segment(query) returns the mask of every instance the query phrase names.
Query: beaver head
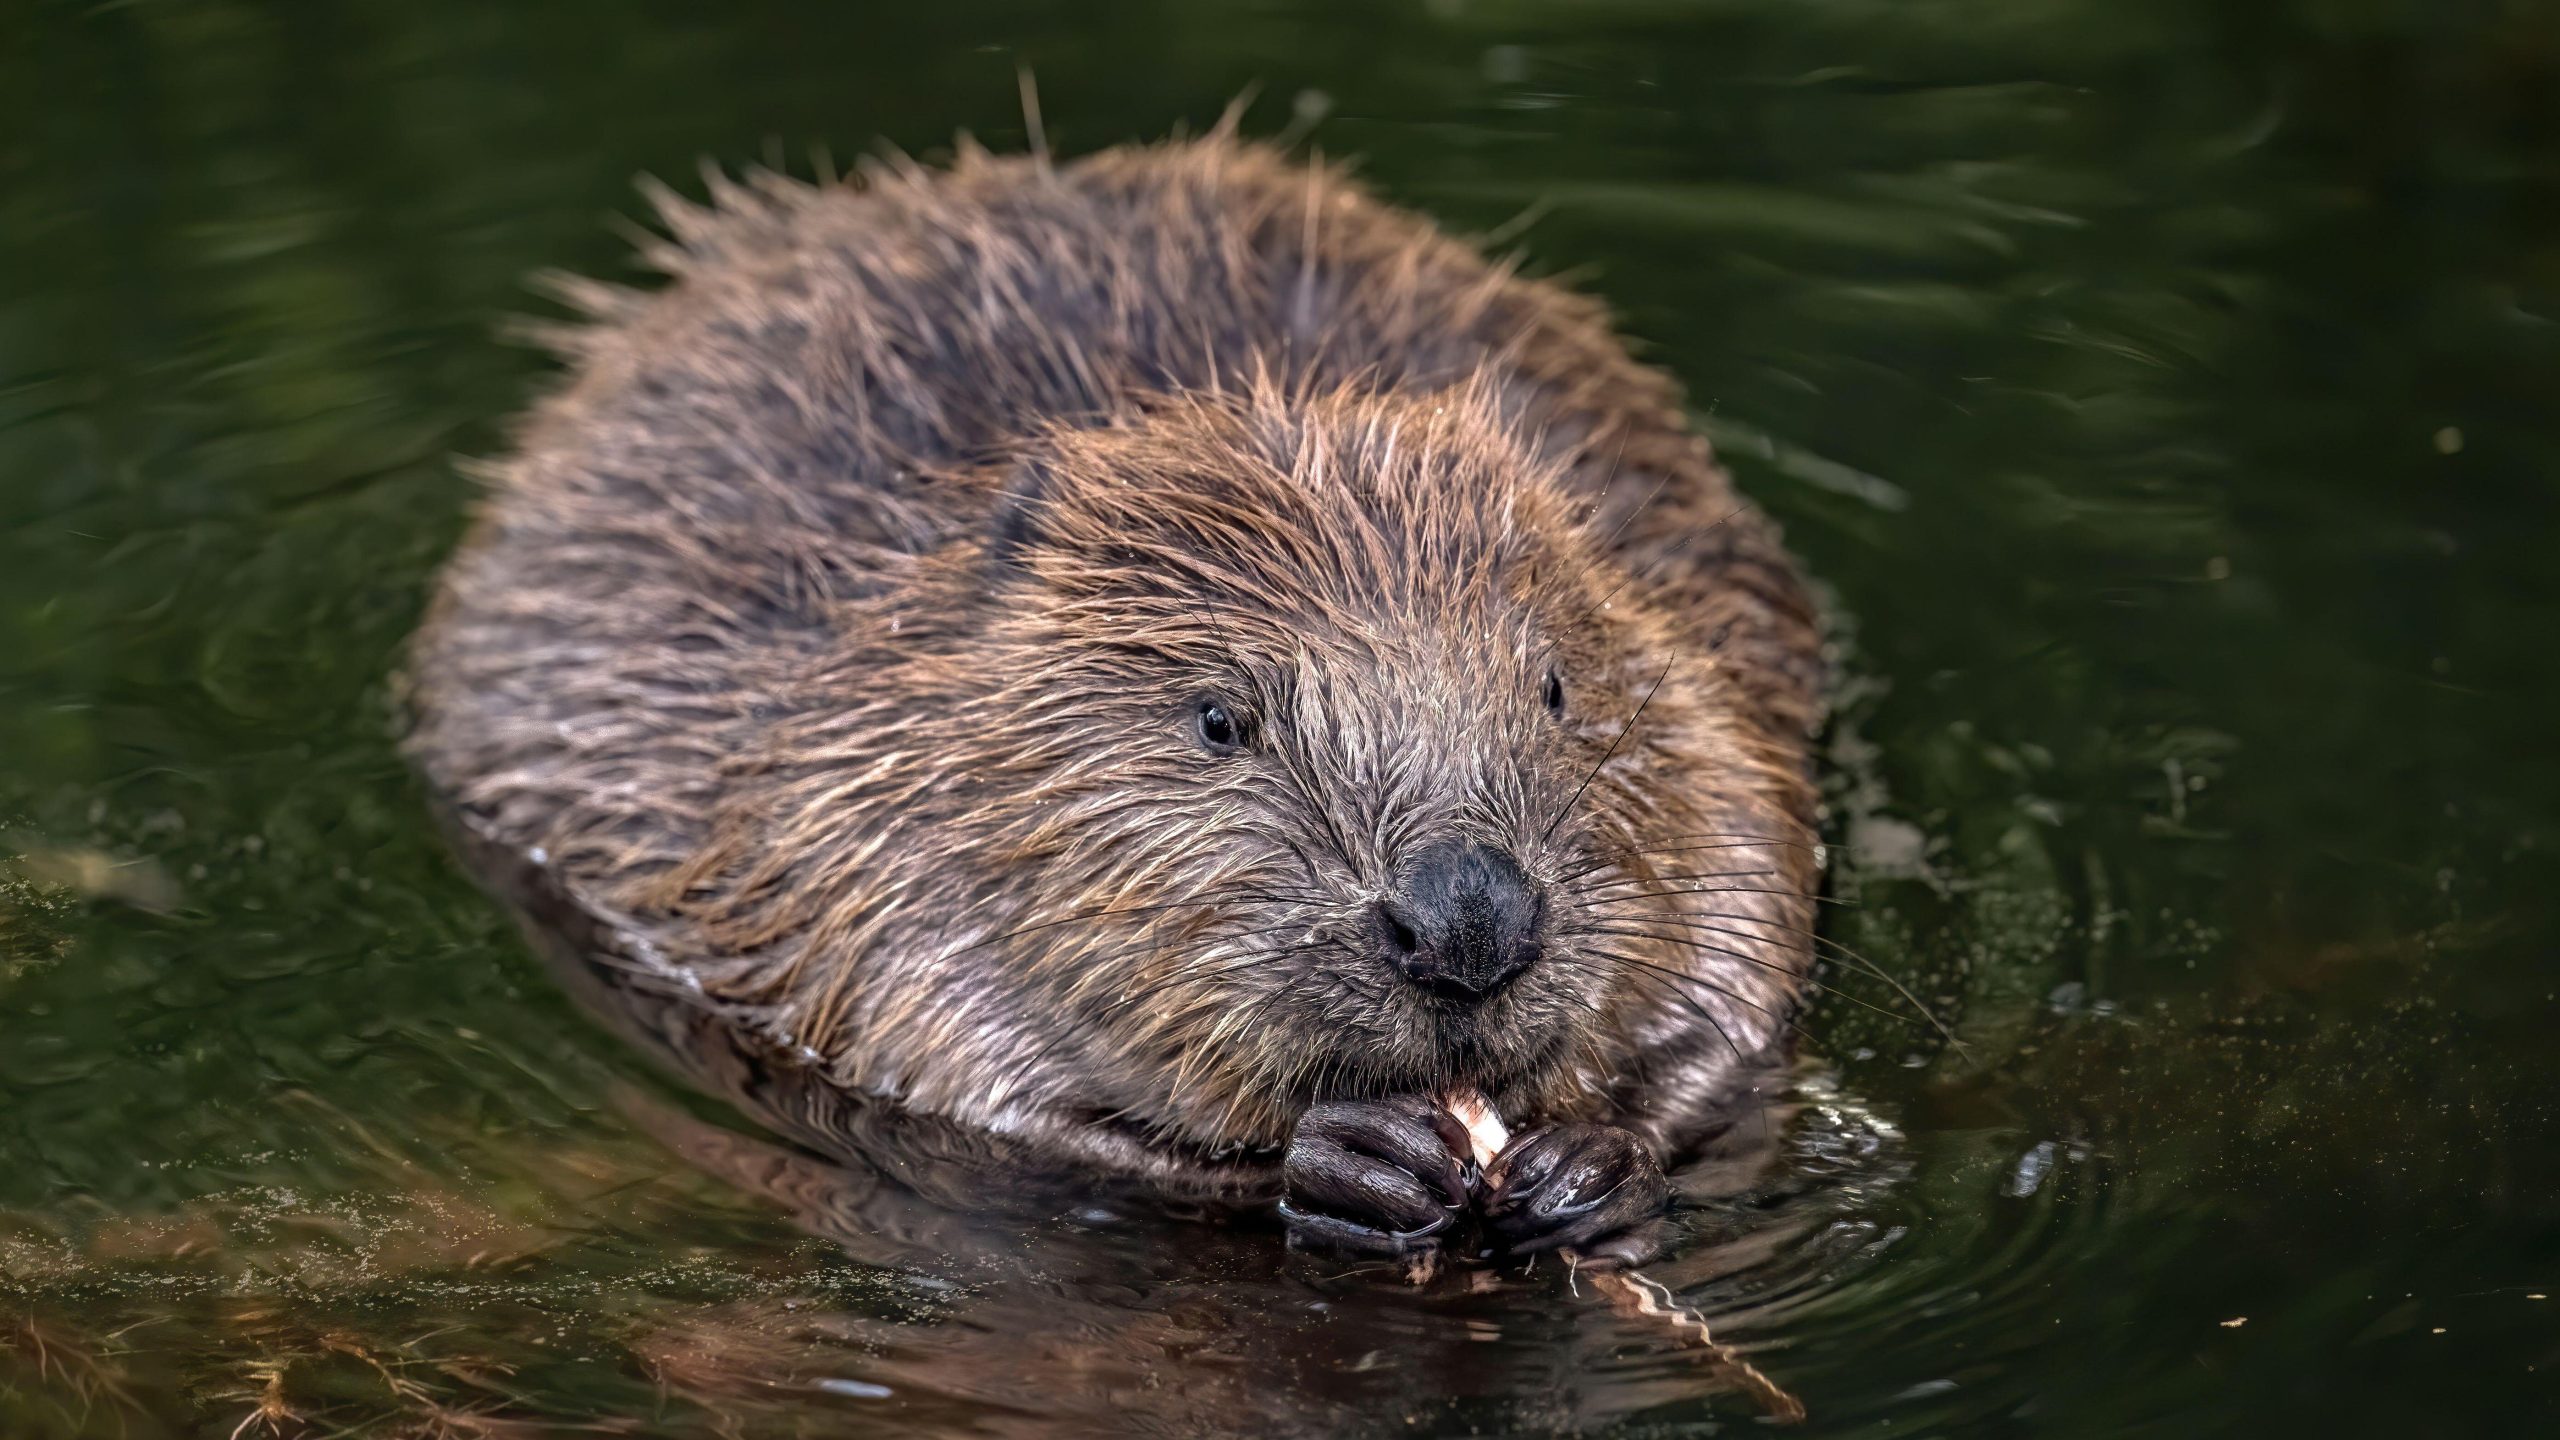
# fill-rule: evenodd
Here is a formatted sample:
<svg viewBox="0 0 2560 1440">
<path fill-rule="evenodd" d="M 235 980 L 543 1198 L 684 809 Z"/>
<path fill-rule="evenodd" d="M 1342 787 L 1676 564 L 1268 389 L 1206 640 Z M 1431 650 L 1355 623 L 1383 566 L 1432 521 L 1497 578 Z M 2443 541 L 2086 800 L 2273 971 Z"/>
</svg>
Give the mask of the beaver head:
<svg viewBox="0 0 2560 1440">
<path fill-rule="evenodd" d="M 1715 665 L 1612 551 L 1594 499 L 1502 422 L 1493 394 L 1414 397 L 1247 394 L 1166 400 L 1102 426 L 1052 429 L 988 475 L 984 530 L 915 562 L 913 577 L 848 618 L 849 648 L 827 669 L 741 807 L 762 858 L 690 892 L 734 948 L 789 951 L 766 993 L 798 1017 L 791 1031 L 851 1083 L 968 1110 L 1055 1096 L 1201 1142 L 1272 1140 L 1309 1099 L 1471 1085 L 1552 1109 L 1590 1100 L 1661 1017 L 1711 1015 L 1738 1054 L 1766 1043 L 1794 993 L 1803 949 L 1781 922 L 1808 882 L 1791 806 L 1801 779 L 1743 715 Z"/>
</svg>

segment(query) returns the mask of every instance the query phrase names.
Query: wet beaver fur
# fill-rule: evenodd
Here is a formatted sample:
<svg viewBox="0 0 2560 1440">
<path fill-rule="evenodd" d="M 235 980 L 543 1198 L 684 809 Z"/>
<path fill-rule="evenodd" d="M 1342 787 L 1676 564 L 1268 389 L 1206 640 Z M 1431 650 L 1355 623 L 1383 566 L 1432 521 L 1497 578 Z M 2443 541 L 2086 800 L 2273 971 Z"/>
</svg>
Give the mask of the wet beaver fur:
<svg viewBox="0 0 2560 1440">
<path fill-rule="evenodd" d="M 707 208 L 662 195 L 661 290 L 556 282 L 590 321 L 555 333 L 572 373 L 525 421 L 414 645 L 409 747 L 476 863 L 623 1016 L 821 1146 L 889 1124 L 1006 1166 L 1046 1166 L 1165 1197 L 1279 1207 L 1300 1239 L 1371 1251 L 1428 1247 L 1460 1220 L 1508 1250 L 1640 1255 L 1665 1198 L 1664 1166 L 1744 1112 L 1806 984 L 1816 872 L 1808 751 L 1820 682 L 1814 612 L 1771 524 L 1737 498 L 1664 375 L 1631 359 L 1596 303 L 1496 264 L 1317 165 L 1221 134 L 1058 164 L 964 148 L 948 170 L 885 159 L 843 184 L 714 178 Z M 1480 1175 L 1440 1102 L 1463 1089 L 1486 1094 L 1523 1135 Z"/>
</svg>

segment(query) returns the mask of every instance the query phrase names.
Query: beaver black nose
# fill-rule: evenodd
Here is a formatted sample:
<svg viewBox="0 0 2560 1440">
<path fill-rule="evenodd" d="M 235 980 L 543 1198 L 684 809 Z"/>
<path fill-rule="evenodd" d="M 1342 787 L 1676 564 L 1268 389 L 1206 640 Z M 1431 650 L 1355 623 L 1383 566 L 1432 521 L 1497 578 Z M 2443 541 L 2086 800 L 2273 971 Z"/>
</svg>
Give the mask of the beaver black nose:
<svg viewBox="0 0 2560 1440">
<path fill-rule="evenodd" d="M 1427 848 L 1409 862 L 1394 895 L 1379 902 L 1378 913 L 1387 956 L 1411 982 L 1431 993 L 1454 1000 L 1477 1001 L 1501 989 L 1539 958 L 1536 930 L 1545 905 L 1535 886 L 1510 856 L 1489 846 L 1448 840 Z"/>
</svg>

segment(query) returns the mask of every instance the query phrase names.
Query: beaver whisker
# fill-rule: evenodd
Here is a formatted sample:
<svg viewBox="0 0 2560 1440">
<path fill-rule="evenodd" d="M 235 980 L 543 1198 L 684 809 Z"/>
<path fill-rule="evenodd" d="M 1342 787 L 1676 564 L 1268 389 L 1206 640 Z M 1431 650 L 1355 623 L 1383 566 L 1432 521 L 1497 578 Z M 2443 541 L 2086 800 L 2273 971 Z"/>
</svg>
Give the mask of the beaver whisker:
<svg viewBox="0 0 2560 1440">
<path fill-rule="evenodd" d="M 1588 894 L 1626 883 L 1647 883 L 1664 884 L 1732 878 L 1757 878 L 1786 874 L 1784 867 L 1756 866 L 1739 869 L 1722 869 L 1687 872 L 1664 872 L 1629 869 L 1614 877 L 1577 883 L 1566 887 L 1571 893 Z M 1799 888 L 1791 888 L 1784 892 L 1810 899 L 1821 898 L 1812 891 Z"/>
<path fill-rule="evenodd" d="M 1612 552 L 1628 527 L 1658 499 L 1671 480 L 1670 473 L 1664 473 L 1642 500 L 1629 510 L 1598 547 L 1603 553 Z M 1627 434 L 1621 430 L 1608 477 L 1593 502 L 1594 515 L 1614 484 L 1624 453 Z"/>
<path fill-rule="evenodd" d="M 1837 958 L 1859 966 L 1886 983 L 1895 983 L 1894 977 L 1874 961 L 1860 954 L 1843 943 L 1810 928 L 1763 916 L 1721 911 L 1683 911 L 1675 917 L 1656 911 L 1651 918 L 1678 919 L 1685 923 L 1714 920 L 1762 926 L 1784 931 L 1834 952 Z M 1726 931 L 1738 938 L 1774 944 L 1769 937 L 1752 932 Z M 1905 998 L 1925 1015 L 1927 1010 L 1905 992 Z M 1682 895 L 1714 894 L 1718 891 L 1673 892 Z"/>
<path fill-rule="evenodd" d="M 1729 930 L 1707 922 L 1711 920 L 1738 918 L 1730 915 L 1708 915 L 1691 912 L 1671 912 L 1653 909 L 1595 916 L 1594 931 L 1604 930 L 1607 925 L 1642 924 L 1662 924 L 1723 934 L 1738 940 L 1768 945 L 1779 943 L 1767 936 L 1752 932 Z M 1736 957 L 1783 975 L 1796 975 L 1798 971 L 1792 967 L 1758 957 L 1738 954 Z"/>
<path fill-rule="evenodd" d="M 1736 1054 L 1737 1063 L 1746 1067 L 1750 1064 L 1713 1012 L 1670 983 L 1699 984 L 1739 1001 L 1741 997 L 1692 975 L 1611 952 L 1599 952 L 1635 968 L 1637 980 L 1651 979 L 1667 995 L 1707 1022 Z M 1782 1027 L 1810 1040 L 1810 1033 L 1791 1016 L 1773 1016 Z M 1767 1103 L 1764 1097 L 1754 1108 L 1755 1119 L 1765 1139 L 1767 1135 Z"/>
<path fill-rule="evenodd" d="M 1820 847 L 1820 842 L 1771 835 L 1764 832 L 1729 830 L 1704 830 L 1657 837 L 1665 840 L 1686 842 L 1716 839 L 1753 843 L 1779 844 L 1811 849 Z"/>
<path fill-rule="evenodd" d="M 1664 666 L 1599 760 L 1584 777 L 1565 801 L 1540 837 L 1540 844 L 1544 845 L 1551 840 L 1555 831 L 1578 803 L 1592 781 L 1603 771 L 1625 740 L 1634 730 L 1676 662 L 1666 661 Z"/>
<path fill-rule="evenodd" d="M 1539 1003 L 1558 1003 L 1599 1021 L 1606 1021 L 1612 1017 L 1596 1000 L 1570 992 L 1558 992 L 1540 997 Z M 1598 968 L 1582 963 L 1571 954 L 1551 953 L 1541 958 L 1543 963 L 1594 974 L 1604 974 Z"/>
<path fill-rule="evenodd" d="M 1890 975 L 1872 961 L 1815 932 L 1778 921 L 1719 912 L 1673 914 L 1656 911 L 1602 917 L 1614 921 L 1669 925 L 1723 935 L 1739 940 L 1765 944 L 1776 943 L 1763 934 L 1730 929 L 1706 922 L 1716 919 L 1764 925 L 1789 931 L 1840 951 L 1838 958 L 1892 987 L 1915 1012 L 1908 1016 L 1880 1008 L 1829 981 L 1827 988 L 1838 990 L 1843 997 L 1907 1024 L 1925 1022 L 1938 1027 L 1935 1016 Z M 1800 974 L 1794 968 L 1723 947 L 1711 947 L 1732 958 L 1792 979 Z M 1666 942 L 1683 943 L 1670 936 L 1656 936 Z"/>
<path fill-rule="evenodd" d="M 1915 1012 L 1961 1053 L 1969 1053 L 1952 1031 L 1900 981 L 1880 965 L 1839 941 L 1808 928 L 1764 917 L 1717 912 L 1699 912 L 1700 918 L 1755 924 L 1787 931 L 1833 953 L 1836 958 L 1856 966 L 1892 987 Z M 1767 938 L 1742 932 L 1725 931 L 1740 938 L 1762 940 Z"/>
<path fill-rule="evenodd" d="M 1726 951 L 1714 943 L 1652 933 L 1620 930 L 1590 932 L 1612 938 L 1639 941 L 1731 956 L 1734 952 Z M 1781 1024 L 1788 1023 L 1787 1012 L 1759 1004 L 1704 977 L 1665 966 L 1666 970 L 1686 976 L 1698 984 L 1713 988 Z M 1595 948 L 1593 953 L 1612 954 L 1616 953 Z"/>
<path fill-rule="evenodd" d="M 1782 976 L 1793 977 L 1802 972 L 1778 962 L 1684 935 L 1639 931 L 1627 927 L 1642 924 L 1666 925 L 1723 934 L 1742 940 L 1766 944 L 1772 943 L 1765 937 L 1728 931 L 1667 915 L 1613 917 L 1610 923 L 1591 926 L 1579 933 L 1634 936 L 1710 949 Z"/>
<path fill-rule="evenodd" d="M 1797 892 L 1782 888 L 1735 886 L 1710 889 L 1677 888 L 1652 891 L 1634 891 L 1587 900 L 1567 902 L 1563 908 L 1576 912 L 1592 912 L 1592 918 L 1601 920 L 1639 918 L 1663 915 L 1713 918 L 1706 909 L 1691 909 L 1683 905 L 1655 906 L 1648 903 L 1655 901 L 1680 902 L 1715 896 L 1771 896 L 1783 901 L 1808 899 Z M 1748 916 L 1724 916 L 1729 919 L 1752 919 Z M 1768 937 L 1754 935 L 1745 938 L 1768 940 Z"/>
<path fill-rule="evenodd" d="M 1617 929 L 1595 929 L 1592 933 L 1644 939 L 1707 951 L 1766 969 L 1793 979 L 1799 978 L 1794 970 L 1715 943 L 1682 936 Z M 1896 1012 L 1872 1002 L 1833 981 L 1823 986 L 1851 1003 L 1903 1024 L 1936 1023 L 1935 1019 L 1899 986 L 1894 987 L 1917 1012 L 1917 1017 Z M 1764 938 L 1705 925 L 1693 925 L 1694 928 L 1745 939 L 1758 940 Z M 1686 925 L 1690 922 L 1663 917 L 1657 923 Z M 1877 978 L 1893 984 L 1891 977 L 1879 974 Z"/>
<path fill-rule="evenodd" d="M 1587 952 L 1627 964 L 1653 968 L 1715 992 L 1782 1023 L 1786 1023 L 1786 1016 L 1779 1010 L 1756 1001 L 1707 977 L 1629 956 L 1614 950 L 1592 947 Z M 1705 942 L 1687 941 L 1626 931 L 1600 931 L 1591 933 L 1619 938 L 1636 939 L 1678 944 L 1691 948 L 1712 950 L 1717 948 Z"/>
<path fill-rule="evenodd" d="M 1792 836 L 1778 836 L 1766 832 L 1730 829 L 1706 829 L 1647 837 L 1664 843 L 1663 848 L 1695 842 L 1719 841 L 1784 845 L 1808 849 L 1821 848 L 1821 841 L 1801 838 L 1813 833 L 1809 826 Z M 1699 844 L 1695 848 L 1730 848 L 1734 847 Z M 1619 853 L 1654 853 L 1652 848 Z"/>
<path fill-rule="evenodd" d="M 1723 840 L 1710 846 L 1650 846 L 1639 851 L 1612 851 L 1556 873 L 1556 882 L 1569 881 L 1649 856 L 1684 856 L 1702 851 L 1754 851 L 1762 846 L 1791 846 L 1799 851 L 1819 851 L 1823 846 L 1803 840 L 1776 840 L 1759 835 L 1735 840 Z"/>
<path fill-rule="evenodd" d="M 1775 843 L 1804 843 L 1802 837 L 1816 834 L 1810 823 L 1794 826 L 1791 835 L 1780 836 L 1767 831 L 1725 828 L 1704 829 L 1684 832 L 1674 832 L 1653 838 L 1676 842 L 1684 842 L 1717 839 L 1763 840 Z"/>
<path fill-rule="evenodd" d="M 1690 894 L 1743 893 L 1765 893 L 1803 899 L 1818 899 L 1796 889 L 1744 886 L 1666 890 L 1627 895 L 1600 895 L 1604 891 L 1631 885 L 1669 885 L 1677 882 L 1737 878 L 1757 878 L 1782 874 L 1775 868 L 1750 869 L 1661 875 L 1629 874 L 1572 887 L 1558 887 L 1567 895 L 1599 897 L 1586 902 L 1592 904 L 1613 903 L 1630 898 L 1645 898 L 1645 894 L 1668 896 Z"/>
<path fill-rule="evenodd" d="M 1587 953 L 1609 960 L 1637 973 L 1639 980 L 1649 973 L 1656 978 L 1688 981 L 1698 979 L 1666 967 L 1655 965 L 1618 952 L 1594 949 Z M 1748 1063 L 1743 1051 L 1724 1026 L 1720 1019 L 1693 998 L 1675 989 L 1665 989 L 1666 993 L 1707 1022 L 1733 1053 L 1738 1063 Z M 1734 999 L 1732 992 L 1702 981 L 1706 987 Z"/>
<path fill-rule="evenodd" d="M 1753 836 L 1711 844 L 1668 846 L 1616 851 L 1558 873 L 1558 883 L 1574 880 L 1632 859 L 1664 854 L 1689 853 L 1713 850 L 1753 848 L 1763 845 L 1789 846 L 1809 850 L 1821 850 L 1820 844 L 1765 837 Z M 1702 836 L 1733 832 L 1696 832 Z"/>
<path fill-rule="evenodd" d="M 1597 959 L 1608 961 L 1619 968 L 1614 970 L 1573 957 L 1557 957 L 1557 964 L 1599 978 L 1614 979 L 1624 974 L 1639 984 L 1650 980 L 1674 1001 L 1709 1021 L 1731 1048 L 1732 1041 L 1715 1017 L 1678 990 L 1666 986 L 1660 977 L 1646 974 L 1642 967 L 1613 952 L 1596 949 L 1587 953 Z M 1647 1073 L 1641 1051 L 1632 1051 L 1624 1059 L 1641 1082 Z M 1616 1018 L 1594 1005 L 1587 1012 L 1594 1021 L 1605 1025 Z M 1587 1037 L 1580 1044 L 1591 1051 L 1591 1058 L 1606 1069 L 1606 1063 Z"/>
<path fill-rule="evenodd" d="M 1586 868 L 1580 875 L 1572 878 L 1551 878 L 1547 883 L 1561 896 L 1587 897 L 1628 884 L 1656 884 L 1682 880 L 1733 879 L 1783 879 L 1794 873 L 1786 866 L 1744 868 L 1710 872 L 1683 873 L 1667 876 L 1650 873 L 1640 867 L 1628 868 L 1611 863 Z"/>
<path fill-rule="evenodd" d="M 1589 933 L 1641 939 L 1707 951 L 1769 970 L 1793 980 L 1800 978 L 1794 970 L 1720 945 L 1683 936 L 1615 929 L 1600 929 Z M 1836 981 L 1824 982 L 1823 988 L 1837 994 L 1845 1000 L 1906 1025 L 1915 1025 L 1928 1018 L 1925 1011 L 1917 1018 L 1880 1006 L 1843 987 Z M 1739 934 L 1735 932 L 1717 930 L 1722 934 Z M 1715 927 L 1697 927 L 1711 930 Z"/>
</svg>

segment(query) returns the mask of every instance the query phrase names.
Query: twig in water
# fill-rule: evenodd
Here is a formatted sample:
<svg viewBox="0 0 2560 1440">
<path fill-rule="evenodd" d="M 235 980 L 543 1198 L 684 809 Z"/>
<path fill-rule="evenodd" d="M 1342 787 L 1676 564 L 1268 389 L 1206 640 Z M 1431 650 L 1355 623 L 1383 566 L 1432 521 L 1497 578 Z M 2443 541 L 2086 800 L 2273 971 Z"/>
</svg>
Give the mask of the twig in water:
<svg viewBox="0 0 2560 1440">
<path fill-rule="evenodd" d="M 1713 1336 L 1702 1314 L 1681 1304 L 1668 1288 L 1634 1270 L 1597 1268 L 1584 1272 L 1580 1257 L 1567 1250 L 1566 1257 L 1577 1278 L 1587 1272 L 1596 1292 L 1608 1299 L 1621 1314 L 1666 1329 L 1685 1344 L 1705 1350 L 1718 1374 L 1732 1381 L 1753 1398 L 1771 1419 L 1790 1424 L 1803 1422 L 1808 1412 L 1800 1399 L 1777 1384 Z"/>
</svg>

